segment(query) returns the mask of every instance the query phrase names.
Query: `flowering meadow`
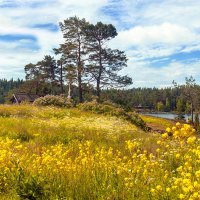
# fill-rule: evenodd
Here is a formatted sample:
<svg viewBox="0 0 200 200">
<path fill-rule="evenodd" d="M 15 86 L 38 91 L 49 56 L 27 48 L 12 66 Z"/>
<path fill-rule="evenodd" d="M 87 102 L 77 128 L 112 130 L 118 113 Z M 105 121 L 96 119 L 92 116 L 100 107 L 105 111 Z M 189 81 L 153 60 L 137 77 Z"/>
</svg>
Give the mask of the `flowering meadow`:
<svg viewBox="0 0 200 200">
<path fill-rule="evenodd" d="M 19 106 L 0 106 L 0 199 L 12 200 L 21 199 L 32 199 L 71 200 L 75 199 L 94 200 L 94 199 L 103 200 L 126 199 L 124 200 L 141 199 L 180 199 L 191 200 L 200 199 L 200 141 L 194 129 L 189 125 L 183 125 L 179 123 L 170 127 L 166 127 L 166 131 L 163 135 L 143 131 L 124 119 L 83 111 L 76 108 L 64 109 L 49 107 L 39 107 L 28 105 L 23 105 Z"/>
</svg>

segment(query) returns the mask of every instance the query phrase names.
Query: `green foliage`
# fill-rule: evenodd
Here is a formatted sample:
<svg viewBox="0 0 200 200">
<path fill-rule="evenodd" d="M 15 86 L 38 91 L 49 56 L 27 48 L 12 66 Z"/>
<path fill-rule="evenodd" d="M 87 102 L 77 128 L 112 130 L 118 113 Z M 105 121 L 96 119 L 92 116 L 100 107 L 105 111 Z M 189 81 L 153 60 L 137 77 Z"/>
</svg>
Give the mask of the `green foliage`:
<svg viewBox="0 0 200 200">
<path fill-rule="evenodd" d="M 158 102 L 165 102 L 167 111 L 171 111 L 176 109 L 176 100 L 180 95 L 180 91 L 179 89 L 169 88 L 162 89 L 154 88 L 134 88 L 126 90 L 116 89 L 103 90 L 102 93 L 102 99 L 105 100 L 109 100 L 122 106 L 127 110 L 131 110 L 139 105 L 146 107 L 153 108 L 157 109 L 156 108 Z"/>
<path fill-rule="evenodd" d="M 39 106 L 54 106 L 59 107 L 72 108 L 74 106 L 72 100 L 69 99 L 65 97 L 61 96 L 47 95 L 48 96 L 41 97 L 37 99 L 34 101 L 34 105 Z"/>
<path fill-rule="evenodd" d="M 21 131 L 23 132 L 16 133 L 12 133 L 12 138 L 14 139 L 18 139 L 22 142 L 27 142 L 34 138 L 35 137 L 26 131 Z"/>
<path fill-rule="evenodd" d="M 14 79 L 8 80 L 4 79 L 0 79 L 0 103 L 4 103 L 10 100 L 11 99 L 7 98 L 8 95 L 11 91 L 11 95 L 9 95 L 10 98 L 13 93 L 13 89 L 19 88 L 23 83 L 24 81 L 19 79 L 17 80 L 12 80 Z"/>
<path fill-rule="evenodd" d="M 19 195 L 21 199 L 32 200 L 40 199 L 42 198 L 44 194 L 44 190 L 41 183 L 40 182 L 38 177 L 33 177 L 35 176 L 28 175 L 20 168 L 19 170 L 17 186 L 16 190 L 18 195 Z"/>
<path fill-rule="evenodd" d="M 100 98 L 101 87 L 123 87 L 132 84 L 132 79 L 126 75 L 122 76 L 117 73 L 127 66 L 127 59 L 124 51 L 121 51 L 117 49 L 112 49 L 107 47 L 107 43 L 117 35 L 117 29 L 111 24 L 104 24 L 100 21 L 95 25 L 91 24 L 84 19 L 79 19 L 77 16 L 68 18 L 59 24 L 62 32 L 63 33 L 64 43 L 59 46 L 59 48 L 55 48 L 54 51 L 56 55 L 60 55 L 60 59 L 56 60 L 52 57 L 47 55 L 40 61 L 35 64 L 30 63 L 25 66 L 26 82 L 28 80 L 29 88 L 37 94 L 44 93 L 41 95 L 50 94 L 60 94 L 64 93 L 64 84 L 66 81 L 70 88 L 74 85 L 76 85 L 78 89 L 79 102 L 83 103 L 84 84 L 91 83 L 96 89 L 96 95 Z M 71 92 L 69 88 L 69 97 Z M 46 86 L 50 85 L 50 89 Z M 44 91 L 40 91 L 42 87 Z"/>
<path fill-rule="evenodd" d="M 191 112 L 191 106 L 189 102 L 187 100 L 185 107 L 185 113 L 190 114 Z"/>
<path fill-rule="evenodd" d="M 166 98 L 165 109 L 166 112 L 169 112 L 170 110 L 170 102 L 168 98 Z"/>
<path fill-rule="evenodd" d="M 157 111 L 165 111 L 165 107 L 163 103 L 162 102 L 158 102 L 156 107 L 157 109 Z"/>
<path fill-rule="evenodd" d="M 175 120 L 184 120 L 185 118 L 184 114 L 182 113 L 178 113 L 178 116 L 176 118 L 175 116 Z"/>
<path fill-rule="evenodd" d="M 7 173 L 6 172 L 1 170 L 0 173 L 0 194 L 3 193 L 4 193 L 8 192 L 10 188 L 9 185 L 9 181 L 7 177 Z"/>
<path fill-rule="evenodd" d="M 183 113 L 184 111 L 184 104 L 182 99 L 180 98 L 177 99 L 176 109 L 179 114 Z"/>
<path fill-rule="evenodd" d="M 118 105 L 108 102 L 101 103 L 97 103 L 97 101 L 91 101 L 93 102 L 88 102 L 80 104 L 78 104 L 78 108 L 84 111 L 91 111 L 94 113 L 109 115 L 113 116 L 120 117 L 128 121 L 129 121 L 139 127 L 143 130 L 147 131 L 148 129 L 148 128 L 145 122 L 141 119 L 137 113 L 133 112 L 127 112 L 122 108 Z"/>
<path fill-rule="evenodd" d="M 112 49 L 107 47 L 108 40 L 109 41 L 117 36 L 117 31 L 115 27 L 111 24 L 104 24 L 98 21 L 96 25 L 90 24 L 84 28 L 84 30 L 86 37 L 88 49 L 88 55 L 89 59 L 88 60 L 89 64 L 86 69 L 89 76 L 94 83 L 96 87 L 96 95 L 100 98 L 101 91 L 101 87 L 105 86 L 106 87 L 115 87 L 131 85 L 133 80 L 127 76 L 119 76 L 118 72 L 127 66 L 127 60 L 126 56 L 124 52 L 117 49 Z"/>
<path fill-rule="evenodd" d="M 42 94 L 42 95 L 50 93 L 51 94 L 56 94 L 58 89 L 57 84 L 58 82 L 59 84 L 59 68 L 58 68 L 56 60 L 52 57 L 48 55 L 45 55 L 43 59 L 35 64 L 30 63 L 26 65 L 24 69 L 25 71 L 26 77 L 25 75 L 26 81 L 22 88 L 19 89 L 24 90 L 28 93 L 31 93 Z"/>
<path fill-rule="evenodd" d="M 85 73 L 83 73 L 85 70 L 85 57 L 87 56 L 86 49 L 87 43 L 86 45 L 85 35 L 83 29 L 88 23 L 83 17 L 83 19 L 79 19 L 79 18 L 75 16 L 76 17 L 71 17 L 64 20 L 64 22 L 59 24 L 62 32 L 63 33 L 63 37 L 65 42 L 61 44 L 59 48 L 54 50 L 56 54 L 60 54 L 61 58 L 60 58 L 62 65 L 60 69 L 62 68 L 60 75 L 62 76 L 61 74 L 65 74 L 63 77 L 68 84 L 71 85 L 75 82 L 79 83 L 78 84 L 78 90 L 79 101 L 83 103 L 83 78 L 85 78 Z"/>
<path fill-rule="evenodd" d="M 127 112 L 129 113 L 125 114 L 125 119 L 126 119 L 137 126 L 141 128 L 141 129 L 145 131 L 149 131 L 149 128 L 145 122 L 137 113 L 133 112 Z"/>
<path fill-rule="evenodd" d="M 191 123 L 195 122 L 194 121 L 193 119 L 194 111 L 199 110 L 200 106 L 200 86 L 199 86 L 195 83 L 195 79 L 191 76 L 185 78 L 185 84 L 181 85 L 177 85 L 177 83 L 174 84 L 177 89 L 178 87 L 181 91 L 182 96 L 185 101 L 189 102 L 189 103 L 191 107 Z"/>
<path fill-rule="evenodd" d="M 118 106 L 118 108 L 116 105 L 106 102 L 101 104 L 99 103 L 95 100 L 94 100 L 90 102 L 87 102 L 80 104 L 77 105 L 78 108 L 85 111 L 91 111 L 95 113 L 102 114 L 108 114 L 117 116 L 123 113 L 124 111 L 123 109 Z"/>
</svg>

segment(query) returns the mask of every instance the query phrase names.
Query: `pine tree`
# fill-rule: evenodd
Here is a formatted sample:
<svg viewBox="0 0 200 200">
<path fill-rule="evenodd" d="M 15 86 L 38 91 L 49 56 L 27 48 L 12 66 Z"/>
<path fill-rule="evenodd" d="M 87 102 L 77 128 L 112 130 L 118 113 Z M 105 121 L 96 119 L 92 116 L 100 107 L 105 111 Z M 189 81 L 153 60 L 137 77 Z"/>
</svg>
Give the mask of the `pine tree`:
<svg viewBox="0 0 200 200">
<path fill-rule="evenodd" d="M 169 112 L 170 110 L 170 102 L 168 98 L 166 98 L 165 109 L 166 112 Z"/>
<path fill-rule="evenodd" d="M 183 99 L 182 98 L 178 98 L 176 104 L 176 112 L 177 110 L 178 114 L 182 114 L 184 111 L 184 106 Z"/>
<path fill-rule="evenodd" d="M 32 90 L 35 90 L 35 94 L 38 94 L 39 90 L 39 88 L 41 81 L 41 75 L 42 77 L 40 70 L 40 68 L 35 64 L 30 63 L 28 64 L 24 67 L 25 73 L 26 74 L 25 77 L 26 81 L 25 85 L 28 85 L 29 89 L 28 93 L 32 93 Z"/>
<path fill-rule="evenodd" d="M 39 71 L 42 76 L 41 77 L 43 78 L 44 82 L 46 82 L 55 83 L 57 78 L 58 69 L 56 61 L 53 57 L 49 55 L 45 55 L 43 60 L 38 62 L 36 65 L 38 66 Z"/>
<path fill-rule="evenodd" d="M 39 92 L 42 94 L 56 93 L 54 91 L 57 84 L 57 78 L 58 68 L 56 62 L 56 60 L 52 57 L 48 55 L 46 55 L 43 60 L 40 61 L 35 64 L 30 63 L 25 66 L 25 71 L 26 77 L 25 75 L 26 80 L 26 84 L 25 82 L 22 87 L 24 91 L 27 91 L 29 87 L 29 93 L 33 93 L 33 91 L 37 94 L 39 94 Z"/>
<path fill-rule="evenodd" d="M 84 30 L 86 35 L 87 43 L 87 50 L 89 54 L 89 63 L 87 67 L 87 72 L 91 78 L 91 82 L 92 81 L 96 82 L 96 95 L 100 98 L 101 87 L 106 86 L 106 87 L 113 86 L 111 87 L 118 86 L 116 87 L 128 85 L 132 83 L 132 79 L 126 76 L 120 76 L 116 73 L 127 66 L 127 60 L 126 56 L 124 52 L 117 49 L 113 50 L 107 47 L 107 43 L 113 38 L 118 35 L 116 29 L 113 25 L 109 24 L 104 24 L 99 22 L 95 25 L 91 24 L 87 26 Z"/>
<path fill-rule="evenodd" d="M 63 64 L 65 68 L 66 72 L 66 73 L 71 74 L 66 77 L 71 77 L 72 74 L 76 74 L 76 82 L 78 83 L 79 95 L 79 101 L 83 103 L 83 91 L 82 86 L 83 82 L 84 70 L 85 54 L 86 56 L 85 45 L 85 36 L 83 30 L 83 28 L 89 23 L 84 19 L 80 19 L 76 17 L 72 17 L 67 19 L 62 23 L 60 23 L 60 27 L 63 34 L 63 36 L 65 40 L 64 44 L 60 44 L 60 48 L 54 50 L 56 51 L 62 55 L 63 60 Z M 71 78 L 67 81 L 71 83 L 72 85 L 72 80 Z M 73 72 L 71 71 L 73 68 Z M 73 77 L 73 81 L 75 81 L 74 79 Z"/>
<path fill-rule="evenodd" d="M 61 94 L 64 94 L 64 71 L 63 64 L 63 60 L 61 57 L 58 61 L 57 59 L 58 73 L 58 79 L 61 91 Z"/>
</svg>

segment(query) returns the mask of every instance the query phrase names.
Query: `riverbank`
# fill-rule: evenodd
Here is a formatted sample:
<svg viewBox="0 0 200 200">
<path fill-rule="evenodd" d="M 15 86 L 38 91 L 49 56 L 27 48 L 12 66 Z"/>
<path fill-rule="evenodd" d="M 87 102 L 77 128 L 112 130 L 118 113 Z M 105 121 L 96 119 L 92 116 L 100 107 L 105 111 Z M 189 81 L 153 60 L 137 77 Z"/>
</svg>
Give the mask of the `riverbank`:
<svg viewBox="0 0 200 200">
<path fill-rule="evenodd" d="M 158 117 L 148 115 L 140 114 L 140 117 L 145 121 L 147 125 L 151 130 L 153 132 L 164 133 L 167 127 L 171 127 L 175 125 L 176 121 L 177 120 L 167 119 L 166 119 Z"/>
</svg>

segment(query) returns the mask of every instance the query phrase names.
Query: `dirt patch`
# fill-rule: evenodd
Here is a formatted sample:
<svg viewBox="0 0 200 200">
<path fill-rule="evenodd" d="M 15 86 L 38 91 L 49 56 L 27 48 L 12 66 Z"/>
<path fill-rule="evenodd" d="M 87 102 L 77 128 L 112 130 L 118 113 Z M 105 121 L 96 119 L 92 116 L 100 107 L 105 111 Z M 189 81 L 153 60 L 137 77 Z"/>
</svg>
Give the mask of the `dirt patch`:
<svg viewBox="0 0 200 200">
<path fill-rule="evenodd" d="M 166 128 L 164 126 L 156 124 L 147 123 L 147 125 L 150 129 L 151 133 L 152 132 L 160 133 L 161 134 L 165 132 Z"/>
</svg>

